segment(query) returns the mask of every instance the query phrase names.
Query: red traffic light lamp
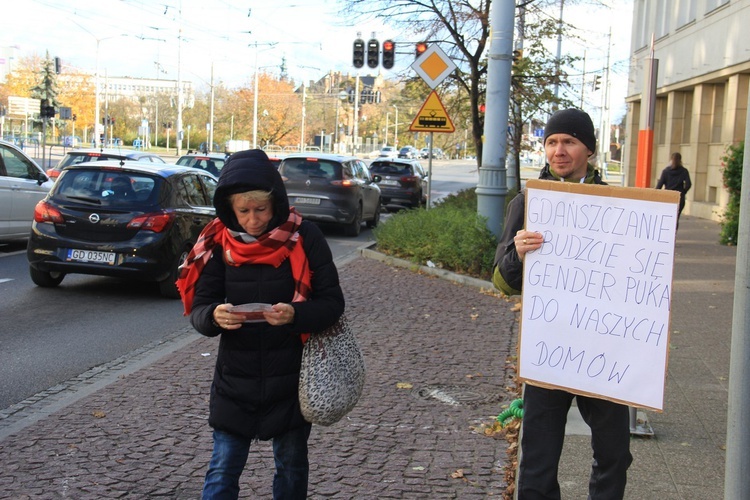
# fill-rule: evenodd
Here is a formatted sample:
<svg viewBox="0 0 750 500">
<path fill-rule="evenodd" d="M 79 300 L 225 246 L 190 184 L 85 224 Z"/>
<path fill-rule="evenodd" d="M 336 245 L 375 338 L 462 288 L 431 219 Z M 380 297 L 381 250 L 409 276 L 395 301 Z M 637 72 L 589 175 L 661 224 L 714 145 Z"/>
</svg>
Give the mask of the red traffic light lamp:
<svg viewBox="0 0 750 500">
<path fill-rule="evenodd" d="M 391 69 L 394 65 L 395 59 L 395 43 L 391 40 L 384 40 L 382 47 L 383 51 L 382 58 L 382 64 L 383 68 L 387 69 Z"/>
<path fill-rule="evenodd" d="M 417 42 L 415 48 L 415 57 L 417 58 L 421 56 L 427 49 L 429 45 L 425 42 Z"/>
</svg>

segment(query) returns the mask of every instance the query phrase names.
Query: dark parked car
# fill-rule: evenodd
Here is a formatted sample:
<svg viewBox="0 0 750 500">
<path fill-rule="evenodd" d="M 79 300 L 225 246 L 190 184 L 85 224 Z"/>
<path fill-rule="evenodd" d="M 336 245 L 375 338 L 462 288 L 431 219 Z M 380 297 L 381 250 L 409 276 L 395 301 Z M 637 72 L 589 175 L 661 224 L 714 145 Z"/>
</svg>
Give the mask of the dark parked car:
<svg viewBox="0 0 750 500">
<path fill-rule="evenodd" d="M 149 164 L 141 162 L 89 162 L 67 167 L 47 196 L 36 205 L 27 251 L 31 280 L 40 287 L 55 287 L 61 283 L 67 273 L 76 273 L 137 279 L 158 282 L 162 296 L 178 298 L 175 282 L 178 276 L 178 267 L 185 259 L 201 231 L 215 216 L 212 200 L 218 180 L 209 173 L 182 166 Z"/>
<path fill-rule="evenodd" d="M 398 157 L 399 158 L 411 159 L 415 159 L 418 155 L 418 151 L 412 146 L 405 146 L 399 150 Z"/>
<path fill-rule="evenodd" d="M 380 218 L 381 193 L 377 183 L 379 177 L 373 179 L 365 163 L 359 158 L 341 155 L 310 152 L 291 154 L 283 159 L 279 168 L 287 190 L 290 204 L 294 206 L 303 217 L 312 221 L 335 223 L 344 225 L 346 233 L 351 236 L 360 234 L 362 221 L 366 221 L 368 227 L 376 227 Z"/>
<path fill-rule="evenodd" d="M 223 153 L 191 153 L 181 157 L 177 160 L 176 164 L 204 170 L 212 174 L 218 178 L 221 170 L 223 168 L 227 155 Z"/>
<path fill-rule="evenodd" d="M 0 141 L 0 241 L 7 241 L 17 239 L 24 239 L 28 237 L 33 217 L 34 207 L 38 201 L 45 197 L 54 183 L 44 172 L 42 168 L 20 148 L 9 142 Z"/>
<path fill-rule="evenodd" d="M 418 160 L 398 159 L 379 159 L 373 161 L 369 166 L 371 174 L 380 176 L 379 185 L 381 189 L 381 196 L 383 205 L 398 205 L 412 207 L 426 206 L 428 186 L 428 175 Z"/>
<path fill-rule="evenodd" d="M 167 162 L 157 154 L 147 152 L 139 151 L 115 149 L 75 149 L 67 152 L 57 165 L 46 172 L 49 177 L 56 179 L 60 174 L 63 168 L 68 166 L 86 162 L 91 162 L 111 160 L 134 161 L 149 162 L 162 165 Z"/>
</svg>

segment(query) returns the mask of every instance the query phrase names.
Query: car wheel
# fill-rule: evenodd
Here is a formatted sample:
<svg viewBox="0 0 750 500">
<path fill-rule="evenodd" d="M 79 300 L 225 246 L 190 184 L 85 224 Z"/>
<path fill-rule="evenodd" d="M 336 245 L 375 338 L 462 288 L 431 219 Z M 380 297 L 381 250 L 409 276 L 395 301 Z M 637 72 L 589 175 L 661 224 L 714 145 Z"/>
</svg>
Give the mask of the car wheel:
<svg viewBox="0 0 750 500">
<path fill-rule="evenodd" d="M 48 288 L 56 287 L 62 282 L 65 276 L 65 273 L 59 272 L 46 272 L 38 270 L 30 266 L 29 270 L 32 281 L 38 286 Z"/>
<path fill-rule="evenodd" d="M 380 199 L 375 209 L 375 212 L 372 219 L 368 221 L 367 222 L 366 224 L 368 228 L 376 228 L 380 220 L 381 208 L 381 204 Z"/>
<path fill-rule="evenodd" d="M 362 205 L 359 203 L 357 212 L 352 222 L 345 226 L 345 234 L 348 236 L 358 236 L 361 231 L 361 225 L 362 221 L 363 213 Z"/>
<path fill-rule="evenodd" d="M 190 248 L 185 248 L 172 265 L 168 278 L 159 282 L 160 293 L 163 297 L 171 299 L 179 299 L 180 295 L 176 285 L 176 282 L 179 276 L 179 267 L 186 259 L 189 253 Z"/>
</svg>

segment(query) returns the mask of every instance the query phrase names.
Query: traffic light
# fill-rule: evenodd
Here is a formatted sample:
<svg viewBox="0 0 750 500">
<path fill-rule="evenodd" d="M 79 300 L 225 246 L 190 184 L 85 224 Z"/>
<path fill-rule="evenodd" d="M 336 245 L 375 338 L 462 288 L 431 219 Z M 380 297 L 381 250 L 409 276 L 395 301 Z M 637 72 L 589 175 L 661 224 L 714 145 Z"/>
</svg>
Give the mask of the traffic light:
<svg viewBox="0 0 750 500">
<path fill-rule="evenodd" d="M 370 39 L 367 44 L 367 63 L 368 67 L 373 68 L 377 68 L 379 63 L 379 43 L 377 39 Z"/>
<path fill-rule="evenodd" d="M 519 63 L 523 56 L 523 50 L 521 49 L 515 49 L 517 50 L 513 50 L 512 59 L 512 65 L 515 69 Z"/>
<path fill-rule="evenodd" d="M 365 52 L 365 42 L 361 39 L 357 38 L 354 42 L 353 47 L 353 66 L 356 68 L 361 68 L 364 66 Z"/>
<path fill-rule="evenodd" d="M 55 107 L 49 105 L 49 99 L 42 99 L 40 102 L 40 118 L 54 118 L 55 114 Z"/>
<path fill-rule="evenodd" d="M 394 66 L 395 58 L 395 43 L 391 40 L 387 40 L 383 42 L 382 66 L 386 69 L 390 69 Z"/>
<path fill-rule="evenodd" d="M 426 42 L 418 42 L 417 44 L 416 42 L 415 53 L 415 58 L 418 58 L 427 50 L 428 46 Z"/>
<path fill-rule="evenodd" d="M 600 87 L 601 80 L 601 76 L 599 75 L 595 75 L 594 78 L 593 85 L 593 89 L 594 91 L 598 91 Z"/>
<path fill-rule="evenodd" d="M 61 61 L 60 57 L 55 57 L 54 60 L 55 72 L 56 74 L 60 74 L 61 70 Z"/>
</svg>

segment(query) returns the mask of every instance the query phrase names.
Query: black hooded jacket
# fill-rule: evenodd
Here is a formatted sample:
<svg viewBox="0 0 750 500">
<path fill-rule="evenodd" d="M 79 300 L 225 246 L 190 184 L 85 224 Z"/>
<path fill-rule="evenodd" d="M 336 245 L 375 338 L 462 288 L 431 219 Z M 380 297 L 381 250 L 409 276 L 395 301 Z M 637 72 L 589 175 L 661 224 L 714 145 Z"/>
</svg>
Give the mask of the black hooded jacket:
<svg viewBox="0 0 750 500">
<path fill-rule="evenodd" d="M 289 261 L 283 262 L 278 268 L 268 265 L 248 264 L 237 267 L 224 265 L 222 247 L 217 247 L 198 280 L 190 320 L 195 329 L 207 336 L 221 335 L 211 394 L 209 423 L 212 427 L 253 439 L 267 440 L 305 423 L 300 411 L 297 392 L 302 348 L 300 333 L 316 333 L 334 324 L 344 311 L 344 299 L 330 249 L 318 227 L 311 222 L 303 221 L 299 230 L 312 273 L 312 294 L 306 302 L 294 302 L 294 322 L 288 325 L 272 326 L 265 322 L 244 324 L 240 330 L 225 331 L 213 322 L 213 310 L 221 303 L 241 304 L 248 303 L 292 303 L 294 282 Z M 287 220 L 290 208 L 284 184 L 278 172 L 261 150 L 250 150 L 236 153 L 229 157 L 222 170 L 214 199 L 217 216 L 230 229 L 242 231 L 235 217 L 228 198 L 230 194 L 252 190 L 270 191 L 273 195 L 274 215 L 268 227 L 269 231 Z"/>
</svg>

